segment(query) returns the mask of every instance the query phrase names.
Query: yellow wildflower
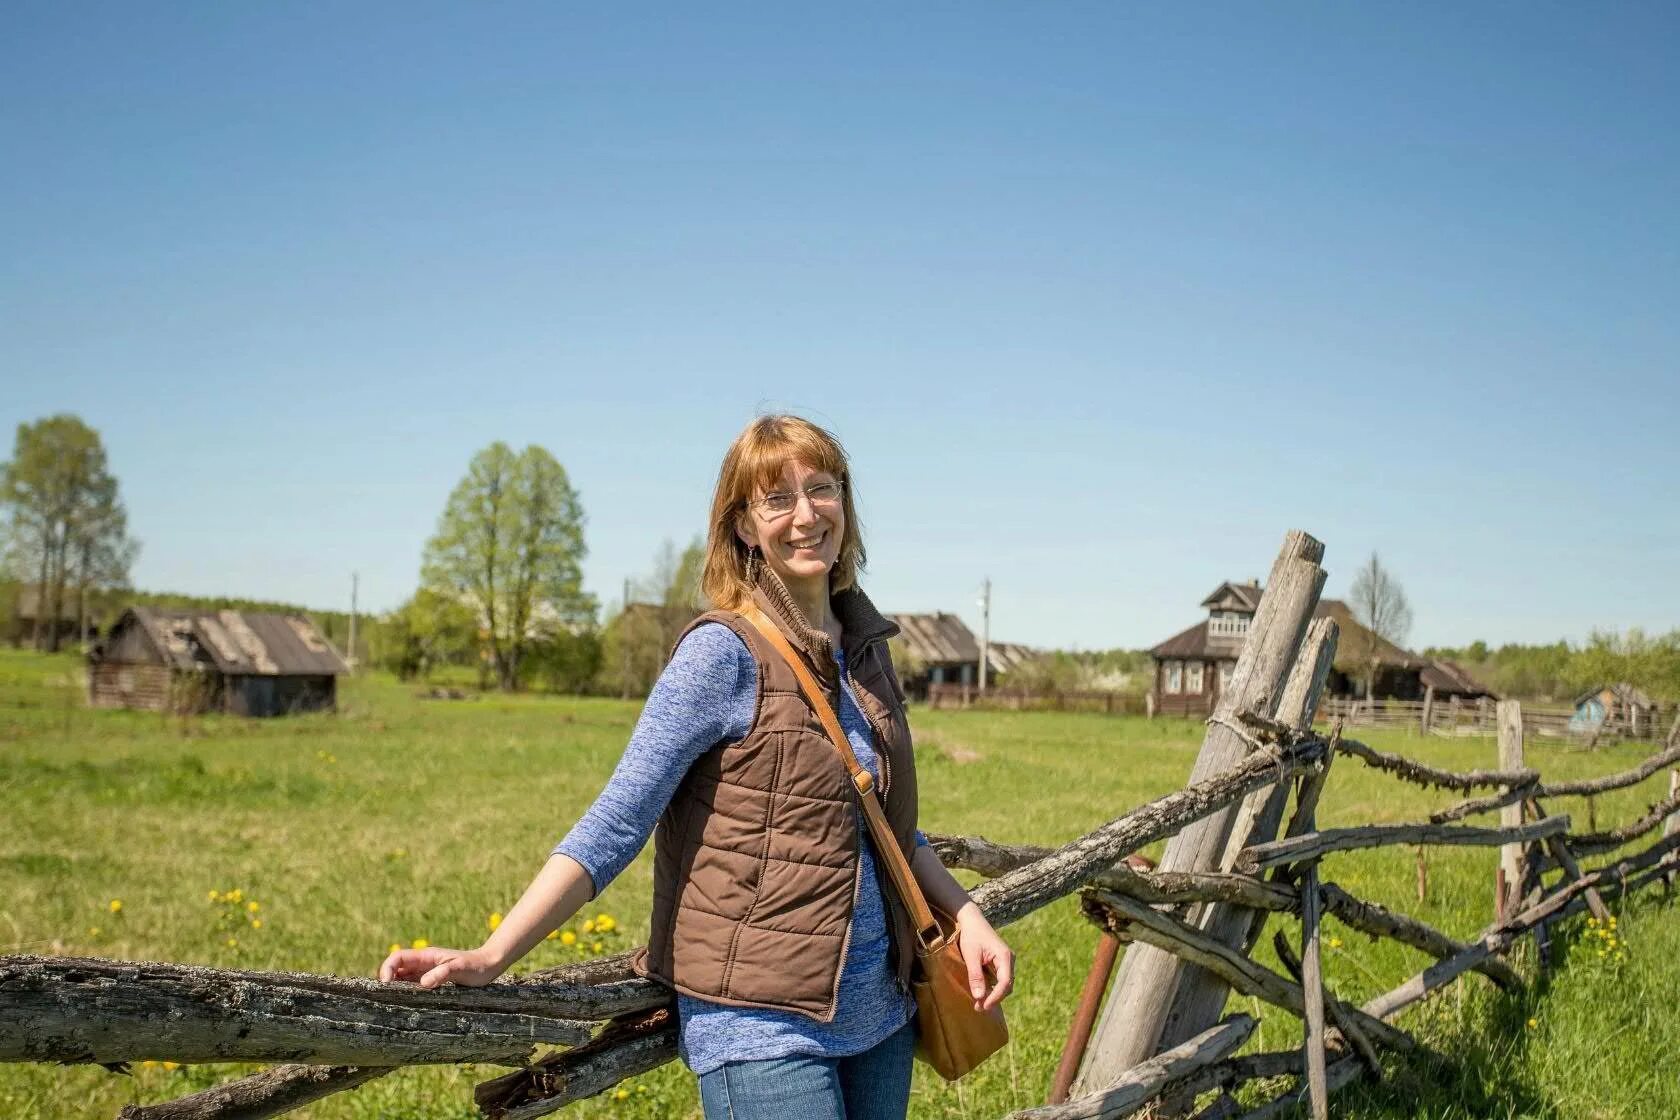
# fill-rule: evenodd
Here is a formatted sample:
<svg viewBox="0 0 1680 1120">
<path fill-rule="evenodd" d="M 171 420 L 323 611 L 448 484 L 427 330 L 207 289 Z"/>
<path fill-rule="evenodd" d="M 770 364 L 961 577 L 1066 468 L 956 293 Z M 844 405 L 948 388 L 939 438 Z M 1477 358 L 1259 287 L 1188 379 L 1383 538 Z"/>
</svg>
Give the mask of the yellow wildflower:
<svg viewBox="0 0 1680 1120">
<path fill-rule="evenodd" d="M 157 1064 L 154 1060 L 144 1060 L 139 1064 L 143 1067 L 151 1067 Z"/>
<path fill-rule="evenodd" d="M 429 940 L 422 938 L 416 938 L 411 943 L 412 949 L 423 949 L 429 947 Z"/>
<path fill-rule="evenodd" d="M 250 900 L 246 905 L 247 912 L 254 913 L 260 909 L 260 904 L 255 900 Z"/>
<path fill-rule="evenodd" d="M 227 900 L 237 903 L 243 900 L 243 893 L 241 888 L 235 888 L 228 893 Z"/>
<path fill-rule="evenodd" d="M 120 899 L 112 899 L 108 905 L 110 912 L 114 914 L 122 912 L 123 904 Z"/>
<path fill-rule="evenodd" d="M 594 919 L 586 919 L 582 924 L 581 929 L 584 934 L 590 934 L 596 931 L 596 923 Z"/>
<path fill-rule="evenodd" d="M 503 919 L 503 915 L 499 912 L 492 912 L 487 919 L 488 928 L 492 931 L 497 930 Z"/>
<path fill-rule="evenodd" d="M 546 935 L 545 940 L 553 940 L 559 937 L 559 930 L 557 929 L 551 931 Z"/>
<path fill-rule="evenodd" d="M 645 1094 L 649 1091 L 645 1085 L 638 1085 L 636 1088 L 636 1092 L 639 1094 Z"/>
<path fill-rule="evenodd" d="M 214 902 L 220 900 L 220 893 L 214 889 L 208 890 L 208 900 Z"/>
<path fill-rule="evenodd" d="M 400 943 L 394 942 L 389 947 L 388 952 L 393 953 L 400 951 L 402 947 Z"/>
<path fill-rule="evenodd" d="M 616 1101 L 622 1101 L 628 1098 L 629 1094 L 627 1090 L 620 1088 L 614 1091 L 613 1098 Z"/>
<path fill-rule="evenodd" d="M 1333 950 L 1342 948 L 1342 940 L 1338 937 L 1332 937 L 1328 939 L 1328 946 Z"/>
<path fill-rule="evenodd" d="M 88 932 L 89 935 L 95 937 L 99 936 L 101 931 L 99 927 L 89 927 Z"/>
<path fill-rule="evenodd" d="M 237 948 L 238 942 L 237 938 L 231 936 L 227 938 L 225 943 L 228 948 Z"/>
<path fill-rule="evenodd" d="M 1617 920 L 1616 916 L 1612 915 L 1606 919 L 1606 924 L 1613 929 L 1617 926 Z"/>
<path fill-rule="evenodd" d="M 565 930 L 560 937 L 562 944 L 566 946 L 570 946 L 575 944 L 577 940 L 577 935 L 570 930 Z"/>
<path fill-rule="evenodd" d="M 1586 923 L 1589 928 L 1595 927 L 1599 924 L 1597 917 L 1588 917 Z"/>
<path fill-rule="evenodd" d="M 166 1060 L 161 1063 L 163 1069 L 167 1071 L 172 1071 L 180 1068 L 180 1063 L 172 1061 Z"/>
<path fill-rule="evenodd" d="M 252 918 L 249 923 L 252 929 L 260 929 L 263 924 L 262 920 L 259 918 Z"/>
<path fill-rule="evenodd" d="M 616 921 L 611 915 L 603 914 L 596 917 L 596 929 L 601 932 L 605 933 L 610 932 L 616 927 Z"/>
<path fill-rule="evenodd" d="M 591 951 L 596 954 L 602 953 L 603 948 L 603 943 L 600 941 L 594 941 L 591 946 Z"/>
<path fill-rule="evenodd" d="M 1527 1021 L 1527 1027 L 1530 1029 L 1534 1029 L 1538 1027 L 1538 1022 L 1536 1018 L 1529 1018 Z"/>
</svg>

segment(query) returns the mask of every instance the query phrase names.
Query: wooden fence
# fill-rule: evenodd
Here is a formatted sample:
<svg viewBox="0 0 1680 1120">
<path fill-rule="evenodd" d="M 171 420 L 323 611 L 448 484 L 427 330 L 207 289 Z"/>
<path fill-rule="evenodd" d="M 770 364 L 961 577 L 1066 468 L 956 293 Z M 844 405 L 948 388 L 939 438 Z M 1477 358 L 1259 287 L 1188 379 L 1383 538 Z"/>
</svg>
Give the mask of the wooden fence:
<svg viewBox="0 0 1680 1120">
<path fill-rule="evenodd" d="M 1325 698 L 1316 717 L 1321 723 L 1339 722 L 1348 728 L 1369 727 L 1404 728 L 1445 737 L 1495 735 L 1497 701 L 1490 698 L 1471 700 L 1448 699 L 1416 701 Z M 1573 707 L 1524 703 L 1522 707 L 1524 735 L 1531 738 L 1565 738 L 1587 743 L 1627 740 L 1658 742 L 1680 712 L 1672 707 L 1631 719 L 1619 712 L 1599 725 L 1585 729 L 1571 725 L 1576 713 Z"/>
<path fill-rule="evenodd" d="M 1011 688 L 989 688 L 982 692 L 974 684 L 936 683 L 928 685 L 926 703 L 930 709 L 963 709 L 976 708 L 1001 710 L 1074 711 L 1098 712 L 1114 715 L 1145 715 L 1146 705 L 1144 696 L 1101 690 L 1036 691 Z"/>
<path fill-rule="evenodd" d="M 1526 982 L 1504 957 L 1520 938 L 1585 910 L 1606 916 L 1606 900 L 1680 871 L 1680 772 L 1671 773 L 1669 795 L 1638 819 L 1609 830 L 1574 830 L 1555 802 L 1634 785 L 1680 762 L 1680 724 L 1662 750 L 1631 770 L 1592 780 L 1550 783 L 1522 765 L 1523 717 L 1515 703 L 1499 704 L 1500 768 L 1460 774 L 1310 729 L 1337 637 L 1333 621 L 1310 619 L 1323 583 L 1317 541 L 1292 532 L 1279 558 L 1227 694 L 1185 787 L 1130 810 L 1054 851 L 955 835 L 930 838 L 945 863 L 989 877 L 971 893 L 992 924 L 1002 927 L 1076 891 L 1102 945 L 1074 1021 L 1049 1104 L 1013 1114 L 1016 1120 L 1059 1120 L 1187 1111 L 1213 1092 L 1199 1119 L 1271 1116 L 1305 1103 L 1325 1117 L 1331 1093 L 1361 1077 L 1381 1077 L 1380 1053 L 1418 1048 L 1394 1016 L 1470 970 L 1509 990 Z M 676 1058 L 676 1026 L 670 991 L 631 974 L 627 954 L 475 988 L 382 984 L 371 980 L 67 958 L 0 957 L 0 1060 L 121 1063 L 144 1059 L 276 1062 L 269 1070 L 162 1104 L 123 1108 L 121 1120 L 247 1120 L 275 1115 L 413 1064 L 488 1062 L 520 1067 L 475 1088 L 480 1113 L 519 1120 L 545 1115 Z M 1501 891 L 1495 920 L 1465 940 L 1353 895 L 1323 875 L 1322 860 L 1348 850 L 1419 844 L 1500 846 Z M 1422 821 L 1347 829 L 1318 829 L 1315 816 L 1333 761 L 1350 756 L 1398 780 L 1453 791 L 1460 797 Z M 1324 988 L 1320 966 L 1320 920 L 1328 912 L 1357 930 L 1422 950 L 1436 963 L 1360 1006 L 1344 1004 Z M 1231 990 L 1288 1010 L 1304 1022 L 1300 1047 L 1233 1056 L 1257 1027 L 1248 1013 L 1221 1016 Z M 1293 1074 L 1300 1084 L 1255 1111 L 1241 1113 L 1230 1090 L 1254 1079 Z M 1297 938 L 1274 934 L 1284 973 L 1256 964 L 1251 950 L 1271 916 L 1300 925 Z M 1159 868 L 1140 871 L 1125 858 L 1163 838 L 1169 842 Z M 1121 942 L 1128 944 L 1100 1021 L 1095 1008 Z M 1497 828 L 1453 823 L 1498 810 Z M 1664 835 L 1630 856 L 1622 850 L 1660 828 Z M 570 1047 L 532 1062 L 538 1043 Z"/>
</svg>

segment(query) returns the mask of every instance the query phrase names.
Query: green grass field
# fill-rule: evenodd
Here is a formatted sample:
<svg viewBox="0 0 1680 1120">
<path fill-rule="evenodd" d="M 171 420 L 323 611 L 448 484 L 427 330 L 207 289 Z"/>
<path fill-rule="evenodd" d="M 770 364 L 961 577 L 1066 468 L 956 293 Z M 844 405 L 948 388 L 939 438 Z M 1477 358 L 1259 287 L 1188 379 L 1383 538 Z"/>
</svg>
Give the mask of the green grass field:
<svg viewBox="0 0 1680 1120">
<path fill-rule="evenodd" d="M 0 651 L 0 952 L 86 955 L 350 975 L 371 975 L 391 944 L 477 945 L 493 912 L 506 909 L 608 776 L 639 711 L 633 702 L 529 696 L 429 702 L 387 677 L 347 683 L 339 714 L 261 721 L 86 710 L 76 659 Z M 1505 997 L 1473 974 L 1400 1018 L 1431 1053 L 1391 1067 L 1382 1085 L 1354 1086 L 1334 1102 L 1338 1116 L 1660 1118 L 1680 1115 L 1680 919 L 1656 891 L 1620 911 L 1627 960 L 1603 957 L 1575 919 L 1559 935 L 1565 963 L 1520 998 Z M 1184 782 L 1203 730 L 1199 724 L 1098 716 L 915 711 L 924 829 L 1054 845 Z M 1018 989 L 1007 1005 L 1015 1043 L 957 1087 L 917 1070 L 912 1117 L 991 1117 L 1042 1102 L 1097 935 L 1067 898 L 1004 931 L 1019 955 Z M 1324 877 L 1465 937 L 1489 920 L 1495 849 L 1430 850 L 1428 900 L 1418 903 L 1413 853 L 1392 849 L 1330 857 Z M 132 1077 L 87 1067 L 0 1065 L 0 1116 L 16 1120 L 114 1116 L 121 1105 L 176 1097 L 255 1067 L 136 1067 Z M 472 1118 L 471 1085 L 501 1071 L 487 1066 L 406 1070 L 295 1113 L 320 1120 Z M 646 853 L 569 927 L 577 942 L 546 941 L 514 971 L 627 949 L 646 933 L 651 859 Z M 1345 758 L 1335 767 L 1319 816 L 1325 826 L 1418 819 L 1450 798 L 1398 783 Z M 1420 954 L 1330 924 L 1327 975 L 1339 995 L 1356 1001 L 1391 986 L 1427 962 Z M 675 1065 L 570 1110 L 585 1116 L 698 1116 L 692 1077 Z M 1617 746 L 1589 754 L 1541 742 L 1528 755 L 1548 778 L 1595 775 L 1631 765 L 1649 748 Z M 1495 764 L 1493 744 L 1373 732 L 1365 741 L 1458 768 Z M 1662 795 L 1659 779 L 1599 800 L 1600 826 L 1632 818 Z M 1266 1011 L 1253 1048 L 1283 1048 L 1298 1038 L 1295 1019 Z M 617 929 L 583 933 L 582 919 L 609 913 Z"/>
</svg>

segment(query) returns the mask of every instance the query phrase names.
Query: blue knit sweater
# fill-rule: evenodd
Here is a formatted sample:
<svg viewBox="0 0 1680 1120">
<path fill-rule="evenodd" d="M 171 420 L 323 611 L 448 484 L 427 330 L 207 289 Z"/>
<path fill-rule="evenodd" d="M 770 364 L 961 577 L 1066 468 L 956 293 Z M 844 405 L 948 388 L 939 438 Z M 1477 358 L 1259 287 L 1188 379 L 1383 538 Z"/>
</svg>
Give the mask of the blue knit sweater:
<svg viewBox="0 0 1680 1120">
<path fill-rule="evenodd" d="M 715 746 L 744 738 L 751 728 L 756 700 L 756 665 L 752 653 L 729 627 L 710 622 L 697 627 L 680 643 L 652 691 L 626 749 L 601 795 L 553 851 L 571 856 L 587 870 L 598 894 L 636 857 L 693 761 Z M 913 1001 L 899 989 L 887 963 L 888 929 L 872 849 L 860 812 L 861 878 L 833 1021 L 825 1024 L 795 1012 L 736 1008 L 679 994 L 679 1054 L 696 1074 L 705 1074 L 727 1062 L 801 1055 L 842 1056 L 864 1052 L 899 1029 L 912 1013 Z M 879 779 L 871 730 L 846 680 L 843 654 L 836 650 L 842 684 L 840 722 L 859 761 Z"/>
</svg>

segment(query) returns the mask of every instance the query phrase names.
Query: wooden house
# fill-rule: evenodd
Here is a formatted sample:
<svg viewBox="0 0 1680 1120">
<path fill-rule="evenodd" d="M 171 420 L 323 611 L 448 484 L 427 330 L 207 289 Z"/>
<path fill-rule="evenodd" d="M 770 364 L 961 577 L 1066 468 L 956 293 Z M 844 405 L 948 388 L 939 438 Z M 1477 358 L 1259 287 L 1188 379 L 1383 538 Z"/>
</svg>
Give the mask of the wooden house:
<svg viewBox="0 0 1680 1120">
<path fill-rule="evenodd" d="M 350 671 L 336 650 L 320 636 L 313 624 L 302 616 L 233 610 L 198 611 L 132 607 L 124 611 L 107 634 L 89 653 L 89 699 L 93 707 L 123 707 L 184 712 L 216 711 L 249 716 L 267 716 L 336 708 L 336 676 Z"/>
<path fill-rule="evenodd" d="M 1230 680 L 1264 589 L 1256 581 L 1223 583 L 1200 603 L 1208 617 L 1151 649 L 1155 672 L 1151 695 L 1154 710 L 1163 714 L 1210 715 Z M 1320 599 L 1314 617 L 1334 619 L 1339 627 L 1337 654 L 1325 686 L 1325 696 L 1350 697 L 1365 695 L 1368 676 L 1373 697 L 1419 701 L 1431 683 L 1437 684 L 1437 695 L 1490 696 L 1456 667 L 1449 669 L 1386 641 L 1355 620 L 1349 607 L 1342 600 Z"/>
<path fill-rule="evenodd" d="M 930 684 L 979 685 L 980 642 L 958 615 L 947 612 L 896 614 L 888 616 L 901 630 L 894 642 L 908 657 L 908 662 L 895 664 L 901 684 L 909 695 L 918 699 L 925 698 Z M 1037 651 L 1015 643 L 991 642 L 988 648 L 988 684 L 995 684 L 1011 669 L 1037 655 Z"/>
</svg>

